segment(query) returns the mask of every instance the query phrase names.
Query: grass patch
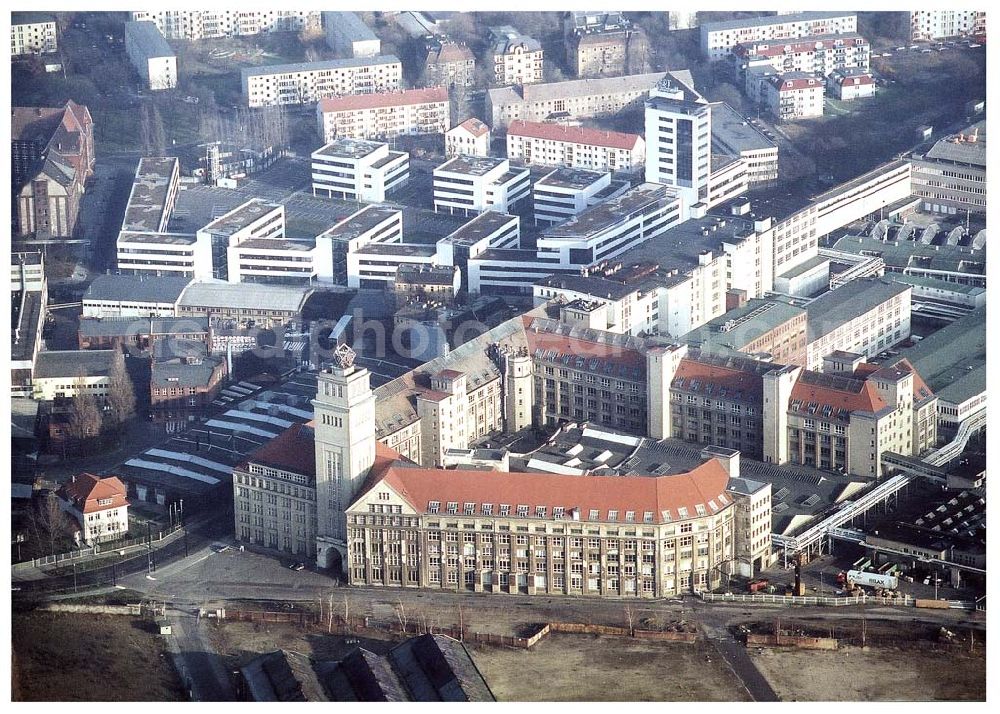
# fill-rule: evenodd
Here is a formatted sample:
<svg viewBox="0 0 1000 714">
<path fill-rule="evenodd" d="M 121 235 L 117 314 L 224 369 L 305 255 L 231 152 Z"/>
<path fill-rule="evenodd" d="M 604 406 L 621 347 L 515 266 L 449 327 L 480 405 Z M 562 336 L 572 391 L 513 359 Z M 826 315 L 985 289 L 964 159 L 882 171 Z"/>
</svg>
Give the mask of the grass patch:
<svg viewBox="0 0 1000 714">
<path fill-rule="evenodd" d="M 12 621 L 12 700 L 17 701 L 186 701 L 179 678 L 174 669 L 162 638 L 154 634 L 150 623 L 141 619 L 122 616 L 35 612 L 13 614 Z"/>
</svg>

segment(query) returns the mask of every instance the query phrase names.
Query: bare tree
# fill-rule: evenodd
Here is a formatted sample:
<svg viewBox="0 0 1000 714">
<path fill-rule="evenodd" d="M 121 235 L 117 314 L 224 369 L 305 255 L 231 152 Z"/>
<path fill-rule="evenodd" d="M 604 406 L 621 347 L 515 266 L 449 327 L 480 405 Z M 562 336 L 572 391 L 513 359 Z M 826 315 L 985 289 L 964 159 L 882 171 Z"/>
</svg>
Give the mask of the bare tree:
<svg viewBox="0 0 1000 714">
<path fill-rule="evenodd" d="M 347 594 L 345 592 L 344 597 L 344 613 L 345 633 L 350 633 L 349 607 L 349 602 Z"/>
<path fill-rule="evenodd" d="M 28 513 L 28 526 L 36 544 L 36 548 L 45 548 L 48 554 L 66 550 L 71 546 L 74 529 L 63 512 L 57 496 L 50 491 L 44 496 L 36 499 Z"/>
<path fill-rule="evenodd" d="M 67 428 L 67 432 L 78 448 L 90 440 L 100 435 L 102 427 L 102 416 L 95 397 L 88 389 L 84 375 L 81 369 L 74 383 L 75 395 L 72 401 Z"/>
<path fill-rule="evenodd" d="M 624 612 L 627 622 L 630 637 L 635 635 L 634 620 L 634 613 L 631 604 L 626 604 L 624 607 Z"/>
<path fill-rule="evenodd" d="M 402 633 L 406 633 L 407 623 L 407 619 L 404 606 L 400 597 L 397 602 L 397 604 L 394 608 L 397 618 L 400 624 Z"/>
<path fill-rule="evenodd" d="M 125 361 L 122 355 L 118 353 L 114 361 L 110 375 L 107 421 L 109 427 L 118 438 L 126 423 L 135 414 L 136 400 L 133 385 L 125 366 Z"/>
</svg>

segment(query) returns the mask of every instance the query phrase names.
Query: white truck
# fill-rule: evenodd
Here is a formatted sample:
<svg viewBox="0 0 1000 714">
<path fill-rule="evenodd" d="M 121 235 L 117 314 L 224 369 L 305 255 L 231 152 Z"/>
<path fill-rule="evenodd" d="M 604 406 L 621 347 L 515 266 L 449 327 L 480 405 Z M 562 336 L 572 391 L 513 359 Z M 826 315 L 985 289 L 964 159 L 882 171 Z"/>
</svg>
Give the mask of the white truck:
<svg viewBox="0 0 1000 714">
<path fill-rule="evenodd" d="M 894 590 L 898 587 L 898 578 L 894 575 L 890 575 L 854 570 L 849 570 L 847 574 L 847 581 L 850 583 L 869 587 Z"/>
</svg>

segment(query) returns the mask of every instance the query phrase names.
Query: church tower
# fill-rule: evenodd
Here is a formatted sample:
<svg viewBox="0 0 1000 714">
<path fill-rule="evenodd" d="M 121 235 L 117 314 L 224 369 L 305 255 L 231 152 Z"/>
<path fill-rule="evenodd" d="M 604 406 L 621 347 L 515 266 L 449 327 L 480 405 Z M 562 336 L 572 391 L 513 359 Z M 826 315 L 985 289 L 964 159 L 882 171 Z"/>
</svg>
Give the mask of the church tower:
<svg viewBox="0 0 1000 714">
<path fill-rule="evenodd" d="M 355 353 L 346 345 L 340 345 L 334 354 L 334 364 L 318 375 L 317 395 L 314 401 L 317 516 L 317 565 L 327 568 L 346 566 L 346 520 L 345 513 L 374 463 L 376 447 L 375 428 L 375 398 L 370 386 L 369 372 L 364 367 L 354 367 Z"/>
</svg>

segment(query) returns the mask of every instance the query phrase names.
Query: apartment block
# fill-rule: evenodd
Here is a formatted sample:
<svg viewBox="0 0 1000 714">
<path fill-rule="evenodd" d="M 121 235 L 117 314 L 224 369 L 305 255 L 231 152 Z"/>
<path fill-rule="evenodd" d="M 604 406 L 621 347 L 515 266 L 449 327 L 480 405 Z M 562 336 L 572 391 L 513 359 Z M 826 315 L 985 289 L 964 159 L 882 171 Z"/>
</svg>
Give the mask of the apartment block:
<svg viewBox="0 0 1000 714">
<path fill-rule="evenodd" d="M 36 54 L 44 54 L 53 53 L 58 50 L 58 34 L 56 21 L 53 16 L 38 12 L 11 12 L 11 56 L 15 57 Z"/>
<path fill-rule="evenodd" d="M 564 24 L 567 52 L 567 64 L 572 67 L 578 77 L 591 77 L 621 75 L 642 69 L 648 54 L 649 44 L 644 32 L 630 21 L 619 11 L 573 11 L 567 17 Z"/>
<path fill-rule="evenodd" d="M 446 89 L 453 87 L 461 88 L 473 85 L 475 81 L 475 57 L 470 49 L 463 44 L 448 41 L 437 42 L 429 49 L 424 68 L 424 86 L 429 87 L 442 87 Z"/>
<path fill-rule="evenodd" d="M 402 89 L 402 67 L 398 58 L 392 55 L 380 55 L 368 58 L 357 58 L 246 68 L 241 69 L 241 78 L 243 97 L 251 108 L 266 106 L 311 103 L 327 97 L 397 91 Z"/>
<path fill-rule="evenodd" d="M 543 49 L 538 41 L 519 32 L 510 26 L 489 28 L 493 45 L 494 81 L 499 86 L 539 83 L 543 81 Z"/>
<path fill-rule="evenodd" d="M 843 101 L 847 101 L 874 96 L 876 92 L 876 82 L 871 73 L 860 68 L 838 69 L 831 73 L 827 79 L 827 90 L 830 95 Z"/>
<path fill-rule="evenodd" d="M 507 213 L 530 193 L 530 172 L 525 168 L 511 167 L 508 159 L 485 157 L 455 156 L 433 170 L 434 211 L 446 210 L 450 213 L 460 210 L 465 215 L 491 210 Z"/>
<path fill-rule="evenodd" d="M 322 19 L 328 46 L 333 50 L 346 56 L 357 57 L 373 57 L 381 54 L 381 41 L 361 19 L 354 12 L 340 11 L 323 11 Z"/>
<path fill-rule="evenodd" d="M 460 124 L 445 132 L 445 143 L 446 157 L 464 155 L 478 157 L 486 157 L 490 155 L 491 135 L 490 128 L 477 118 L 473 117 L 464 121 Z"/>
<path fill-rule="evenodd" d="M 734 47 L 729 58 L 741 78 L 748 69 L 770 67 L 778 73 L 801 72 L 820 74 L 826 76 L 838 69 L 860 68 L 866 71 L 870 69 L 871 48 L 869 42 L 856 32 L 831 35 L 803 37 L 775 41 L 767 40 L 742 43 Z"/>
<path fill-rule="evenodd" d="M 375 203 L 386 201 L 386 195 L 409 180 L 409 154 L 405 152 L 390 151 L 388 144 L 369 141 L 341 138 L 327 144 L 312 153 L 312 194 Z"/>
<path fill-rule="evenodd" d="M 147 21 L 141 22 L 129 22 L 125 24 L 125 49 L 130 61 L 147 87 L 155 91 L 175 88 L 177 84 L 177 61 L 173 52 L 154 23 Z"/>
<path fill-rule="evenodd" d="M 556 124 L 515 120 L 507 126 L 507 157 L 531 165 L 551 165 L 595 171 L 634 171 L 643 166 L 645 161 L 645 141 L 638 135 Z"/>
<path fill-rule="evenodd" d="M 316 111 L 319 134 L 324 142 L 330 142 L 337 138 L 380 140 L 406 135 L 447 132 L 450 127 L 450 103 L 447 90 L 435 87 L 427 89 L 413 89 L 396 92 L 330 97 L 322 99 L 317 103 Z"/>
<path fill-rule="evenodd" d="M 304 30 L 319 29 L 321 24 L 321 12 L 312 10 L 266 10 L 256 11 L 243 9 L 239 10 L 147 10 L 130 12 L 130 21 L 153 21 L 166 39 L 196 40 L 253 35 L 272 32 L 300 32 Z"/>
<path fill-rule="evenodd" d="M 234 502 L 234 531 L 238 542 L 278 553 L 312 559 L 316 554 L 316 532 L 317 514 L 315 440 L 312 426 L 297 423 L 263 446 L 234 468 L 232 481 Z"/>
<path fill-rule="evenodd" d="M 771 40 L 781 40 L 857 32 L 857 14 L 848 12 L 803 12 L 798 13 L 707 23 L 703 23 L 699 26 L 701 54 L 709 60 L 723 60 L 737 44 Z"/>
<path fill-rule="evenodd" d="M 823 115 L 825 86 L 823 78 L 815 74 L 800 72 L 791 72 L 767 76 L 761 84 L 761 101 L 774 118 L 781 121 L 789 121 Z"/>
<path fill-rule="evenodd" d="M 969 10 L 950 10 L 914 10 L 909 13 L 910 36 L 912 41 L 931 40 L 953 37 L 966 36 L 986 36 L 986 12 Z"/>
<path fill-rule="evenodd" d="M 612 115 L 624 110 L 640 106 L 652 88 L 663 77 L 663 73 L 650 73 L 611 78 L 586 79 L 490 89 L 487 94 L 486 110 L 491 119 L 490 123 L 494 130 L 504 129 L 513 120 L 537 122 L 549 120 L 571 120 Z"/>
</svg>

